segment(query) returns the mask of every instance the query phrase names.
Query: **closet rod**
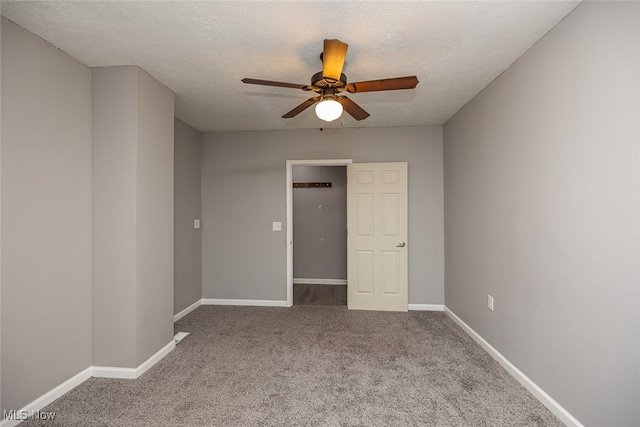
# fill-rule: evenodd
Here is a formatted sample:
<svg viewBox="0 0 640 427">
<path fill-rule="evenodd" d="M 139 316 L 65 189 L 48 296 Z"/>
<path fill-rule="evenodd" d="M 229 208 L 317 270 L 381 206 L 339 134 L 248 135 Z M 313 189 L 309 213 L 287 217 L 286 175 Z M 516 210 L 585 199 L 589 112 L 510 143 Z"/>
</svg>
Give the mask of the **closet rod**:
<svg viewBox="0 0 640 427">
<path fill-rule="evenodd" d="M 293 183 L 293 188 L 328 188 L 332 187 L 332 183 L 330 182 L 299 182 L 297 183 Z"/>
</svg>

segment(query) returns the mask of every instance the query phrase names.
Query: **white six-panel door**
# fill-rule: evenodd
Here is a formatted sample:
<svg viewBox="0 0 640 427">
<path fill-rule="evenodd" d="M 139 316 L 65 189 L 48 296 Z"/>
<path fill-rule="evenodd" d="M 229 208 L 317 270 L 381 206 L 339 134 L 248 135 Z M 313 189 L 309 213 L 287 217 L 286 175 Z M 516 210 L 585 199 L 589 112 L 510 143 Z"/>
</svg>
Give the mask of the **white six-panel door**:
<svg viewBox="0 0 640 427">
<path fill-rule="evenodd" d="M 347 165 L 348 266 L 348 309 L 399 311 L 407 311 L 408 304 L 407 251 L 407 163 L 355 163 Z"/>
</svg>

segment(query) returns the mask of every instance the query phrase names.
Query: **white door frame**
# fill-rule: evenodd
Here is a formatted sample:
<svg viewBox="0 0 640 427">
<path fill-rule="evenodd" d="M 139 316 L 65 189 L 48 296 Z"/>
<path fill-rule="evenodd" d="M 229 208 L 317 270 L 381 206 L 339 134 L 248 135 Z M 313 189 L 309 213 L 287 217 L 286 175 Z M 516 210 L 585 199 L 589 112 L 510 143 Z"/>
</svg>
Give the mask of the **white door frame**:
<svg viewBox="0 0 640 427">
<path fill-rule="evenodd" d="M 286 231 L 287 251 L 287 258 L 286 265 L 287 271 L 286 275 L 287 297 L 287 306 L 291 307 L 293 304 L 293 190 L 293 183 L 292 174 L 294 166 L 345 166 L 352 163 L 353 159 L 323 159 L 319 160 L 286 160 L 286 221 L 287 227 Z"/>
</svg>

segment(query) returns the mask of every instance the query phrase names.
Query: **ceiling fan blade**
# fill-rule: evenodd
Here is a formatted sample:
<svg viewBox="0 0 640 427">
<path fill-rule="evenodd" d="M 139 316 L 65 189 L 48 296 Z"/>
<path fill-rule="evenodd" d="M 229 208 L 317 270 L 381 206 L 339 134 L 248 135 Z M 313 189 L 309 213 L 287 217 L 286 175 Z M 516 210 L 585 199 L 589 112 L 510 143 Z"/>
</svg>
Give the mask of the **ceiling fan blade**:
<svg viewBox="0 0 640 427">
<path fill-rule="evenodd" d="M 419 82 L 416 76 L 395 78 L 375 80 L 351 83 L 347 85 L 346 88 L 349 93 L 353 93 L 377 91 L 395 90 L 404 89 L 411 89 L 416 87 Z"/>
<path fill-rule="evenodd" d="M 355 119 L 359 121 L 365 119 L 370 116 L 368 112 L 367 112 L 349 98 L 345 96 L 340 96 L 336 98 L 342 105 L 345 111 L 351 115 Z"/>
<path fill-rule="evenodd" d="M 264 85 L 269 86 L 284 87 L 298 89 L 304 89 L 309 86 L 305 85 L 291 83 L 272 81 L 247 78 L 240 80 L 244 83 L 249 84 Z"/>
<path fill-rule="evenodd" d="M 312 97 L 314 98 L 310 98 L 299 105 L 281 117 L 284 118 L 290 118 L 294 117 L 309 107 L 317 102 L 320 98 L 321 97 Z"/>
<path fill-rule="evenodd" d="M 323 65 L 323 77 L 339 81 L 341 76 L 347 52 L 348 45 L 336 39 L 324 39 L 324 49 L 322 57 Z"/>
</svg>

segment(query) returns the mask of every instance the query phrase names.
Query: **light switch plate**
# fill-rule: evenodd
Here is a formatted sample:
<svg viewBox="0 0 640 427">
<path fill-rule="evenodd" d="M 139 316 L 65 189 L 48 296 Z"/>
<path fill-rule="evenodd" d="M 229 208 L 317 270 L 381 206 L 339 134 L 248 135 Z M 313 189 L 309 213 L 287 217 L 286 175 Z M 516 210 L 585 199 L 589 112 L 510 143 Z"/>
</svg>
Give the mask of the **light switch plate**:
<svg viewBox="0 0 640 427">
<path fill-rule="evenodd" d="M 282 231 L 282 223 L 280 222 L 272 222 L 272 230 L 275 231 Z"/>
<path fill-rule="evenodd" d="M 200 227 L 200 219 L 194 219 L 194 229 L 199 229 Z"/>
</svg>

